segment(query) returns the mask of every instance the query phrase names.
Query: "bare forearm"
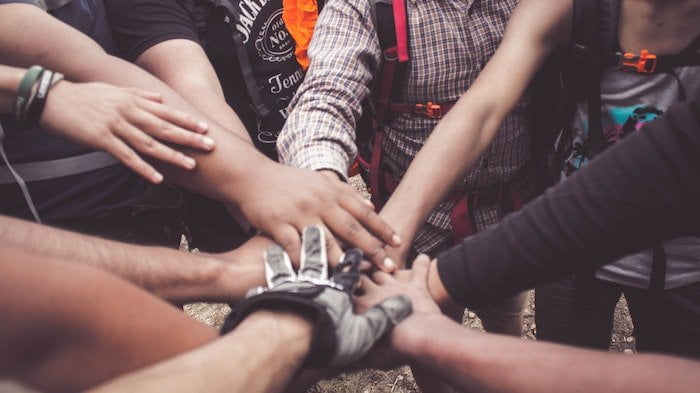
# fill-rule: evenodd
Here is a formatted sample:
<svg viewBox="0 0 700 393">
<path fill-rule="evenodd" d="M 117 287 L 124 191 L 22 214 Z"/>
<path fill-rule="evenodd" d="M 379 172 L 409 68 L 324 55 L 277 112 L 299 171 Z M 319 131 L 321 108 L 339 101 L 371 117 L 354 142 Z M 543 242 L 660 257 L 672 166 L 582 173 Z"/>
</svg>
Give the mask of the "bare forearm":
<svg viewBox="0 0 700 393">
<path fill-rule="evenodd" d="M 134 65 L 107 54 L 93 41 L 76 30 L 54 19 L 36 7 L 24 4 L 0 5 L 0 62 L 26 67 L 32 64 L 39 64 L 65 74 L 67 79 L 80 82 L 99 81 L 125 87 L 136 87 L 161 94 L 166 104 L 201 118 L 207 118 L 161 81 Z M 186 149 L 186 153 L 197 160 L 197 168 L 191 171 L 181 170 L 171 166 L 159 167 L 169 179 L 226 203 L 234 204 L 244 198 L 246 188 L 241 182 L 246 179 L 251 180 L 249 175 L 272 163 L 254 149 L 249 143 L 218 126 L 216 122 L 210 122 L 209 134 L 217 143 L 217 148 L 212 153 L 204 153 Z M 28 21 L 36 21 L 35 25 L 28 25 Z M 53 40 L 46 40 L 45 37 L 57 37 Z"/>
<path fill-rule="evenodd" d="M 431 315 L 416 323 L 413 328 L 423 328 L 431 336 L 413 342 L 421 342 L 408 350 L 413 359 L 447 378 L 453 386 L 470 391 L 501 393 L 513 393 L 556 392 L 560 393 L 597 392 L 691 392 L 696 390 L 700 379 L 700 362 L 658 355 L 638 355 L 632 356 L 580 349 L 555 344 L 526 342 L 515 338 L 474 332 L 466 329 L 443 316 Z"/>
<path fill-rule="evenodd" d="M 135 62 L 155 76 L 159 78 L 183 97 L 191 104 L 212 120 L 250 143 L 250 137 L 241 121 L 231 107 L 226 103 L 223 91 L 217 76 L 204 51 L 197 43 L 184 39 L 175 39 L 162 42 L 148 49 Z"/>
<path fill-rule="evenodd" d="M 237 329 L 208 345 L 136 373 L 130 374 L 97 388 L 93 392 L 161 392 L 188 391 L 265 393 L 281 391 L 300 367 L 310 347 L 312 329 L 310 323 L 295 315 L 269 312 L 257 312 L 246 319 Z"/>
<path fill-rule="evenodd" d="M 5 114 L 13 112 L 13 106 L 16 95 L 17 89 L 24 74 L 25 70 L 18 68 L 0 65 L 0 113 Z"/>
<path fill-rule="evenodd" d="M 178 300 L 186 295 L 203 298 L 203 290 L 213 291 L 212 286 L 226 266 L 222 262 L 209 258 L 165 248 L 130 245 L 75 233 L 36 224 L 22 220 L 0 216 L 0 245 L 17 248 L 35 255 L 52 259 L 65 260 L 95 267 L 108 271 L 168 299 Z M 241 288 L 241 293 L 245 293 L 246 288 Z"/>
</svg>

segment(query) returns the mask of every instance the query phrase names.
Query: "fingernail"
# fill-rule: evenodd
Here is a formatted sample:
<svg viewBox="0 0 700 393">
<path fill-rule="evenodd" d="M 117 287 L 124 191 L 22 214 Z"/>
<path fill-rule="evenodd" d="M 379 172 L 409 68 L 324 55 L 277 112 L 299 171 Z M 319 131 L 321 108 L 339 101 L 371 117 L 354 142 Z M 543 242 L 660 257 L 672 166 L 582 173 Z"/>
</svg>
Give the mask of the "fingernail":
<svg viewBox="0 0 700 393">
<path fill-rule="evenodd" d="M 206 122 L 202 121 L 199 121 L 197 125 L 198 128 L 203 131 L 207 131 L 209 128 L 208 124 Z"/>
<path fill-rule="evenodd" d="M 183 161 L 185 165 L 187 168 L 192 169 L 196 166 L 196 162 L 193 158 L 189 157 L 184 157 Z"/>
<path fill-rule="evenodd" d="M 369 200 L 365 199 L 364 201 L 367 206 L 373 209 L 374 209 L 374 204 Z"/>
<path fill-rule="evenodd" d="M 395 262 L 390 258 L 387 257 L 384 261 L 383 264 L 385 268 L 389 270 L 393 270 L 395 266 Z"/>
<path fill-rule="evenodd" d="M 392 241 L 396 247 L 402 243 L 402 241 L 401 237 L 396 234 L 395 233 L 392 237 Z"/>
<path fill-rule="evenodd" d="M 163 179 L 163 175 L 160 173 L 156 171 L 154 171 L 154 175 L 153 176 L 154 180 L 156 183 L 160 183 Z"/>
<path fill-rule="evenodd" d="M 210 149 L 213 148 L 215 143 L 213 139 L 209 137 L 203 137 L 202 140 L 206 147 Z"/>
</svg>

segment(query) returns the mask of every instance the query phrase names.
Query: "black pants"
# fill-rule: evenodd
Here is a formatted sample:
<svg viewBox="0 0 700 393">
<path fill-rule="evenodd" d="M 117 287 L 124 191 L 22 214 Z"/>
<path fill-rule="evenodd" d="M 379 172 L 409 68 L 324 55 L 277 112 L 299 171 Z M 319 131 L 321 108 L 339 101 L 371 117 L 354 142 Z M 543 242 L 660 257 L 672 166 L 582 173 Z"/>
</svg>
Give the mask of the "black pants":
<svg viewBox="0 0 700 393">
<path fill-rule="evenodd" d="M 648 290 L 620 285 L 597 279 L 591 274 L 581 274 L 564 280 L 536 288 L 536 322 L 538 339 L 591 348 L 608 349 L 613 325 L 615 306 L 624 293 L 632 317 L 637 350 L 659 352 L 700 358 L 700 282 L 668 290 L 652 296 Z"/>
<path fill-rule="evenodd" d="M 141 195 L 116 207 L 105 210 L 94 216 L 56 223 L 57 226 L 70 230 L 114 240 L 135 244 L 163 246 L 177 248 L 183 235 L 188 239 L 191 248 L 198 248 L 202 251 L 215 253 L 231 250 L 241 245 L 249 236 L 228 213 L 223 205 L 213 200 L 168 184 L 149 186 Z"/>
</svg>

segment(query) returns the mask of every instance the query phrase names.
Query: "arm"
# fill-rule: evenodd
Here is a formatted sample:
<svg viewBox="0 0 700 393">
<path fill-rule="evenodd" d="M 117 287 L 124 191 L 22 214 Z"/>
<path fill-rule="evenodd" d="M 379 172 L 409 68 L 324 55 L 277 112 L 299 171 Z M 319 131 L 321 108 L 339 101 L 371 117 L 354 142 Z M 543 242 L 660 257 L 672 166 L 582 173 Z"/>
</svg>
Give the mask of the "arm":
<svg viewBox="0 0 700 393">
<path fill-rule="evenodd" d="M 240 210 L 253 225 L 271 236 L 293 255 L 299 256 L 300 233 L 305 226 L 320 223 L 344 240 L 361 248 L 373 262 L 380 266 L 387 256 L 383 248 L 387 243 L 396 246 L 401 242 L 394 238 L 394 233 L 349 185 L 330 182 L 322 174 L 278 165 L 257 152 L 250 143 L 224 130 L 214 122 L 209 122 L 209 134 L 217 143 L 218 148 L 206 154 L 194 151 L 187 151 L 197 162 L 197 167 L 190 171 L 167 166 L 158 166 L 170 180 L 221 201 L 233 210 Z M 177 109 L 206 118 L 198 111 L 163 83 L 140 68 L 105 53 L 94 41 L 35 7 L 27 4 L 0 4 L 0 62 L 25 66 L 36 63 L 64 73 L 69 79 L 79 81 L 101 81 L 124 87 L 138 87 L 161 94 L 165 103 Z M 330 248 L 331 255 L 336 261 L 342 252 L 339 246 L 333 242 Z"/>
<path fill-rule="evenodd" d="M 210 344 L 140 371 L 129 374 L 96 388 L 91 392 L 172 392 L 176 391 L 239 392 L 277 392 L 283 389 L 302 364 L 310 347 L 312 336 L 312 323 L 295 314 L 280 312 L 259 311 L 246 318 L 237 329 Z"/>
<path fill-rule="evenodd" d="M 4 312 L 0 329 L 0 375 L 20 380 L 40 392 L 77 392 L 126 372 L 146 366 L 217 339 L 218 331 L 187 316 L 180 310 L 112 275 L 100 270 L 62 260 L 42 257 L 0 244 L 0 306 Z"/>
<path fill-rule="evenodd" d="M 223 91 L 214 70 L 201 46 L 193 41 L 182 39 L 174 39 L 159 43 L 147 50 L 136 60 L 136 64 L 156 76 L 177 92 L 187 99 L 187 101 L 211 119 L 224 126 L 241 138 L 250 142 L 250 137 L 241 121 L 234 111 L 226 102 Z"/>
<path fill-rule="evenodd" d="M 700 132 L 700 102 L 675 105 L 663 116 L 602 154 L 584 170 L 551 189 L 520 211 L 505 218 L 498 226 L 471 237 L 438 258 L 439 281 L 434 279 L 435 293 L 443 286 L 452 298 L 464 305 L 475 306 L 563 277 L 579 269 L 593 268 L 667 239 L 697 233 L 700 214 L 697 203 L 700 198 Z"/>
<path fill-rule="evenodd" d="M 696 391 L 699 381 L 700 362 L 668 356 L 645 354 L 631 356 L 581 349 L 548 343 L 528 342 L 515 338 L 498 335 L 480 333 L 466 329 L 445 316 L 435 314 L 421 316 L 412 321 L 406 320 L 407 328 L 423 336 L 412 341 L 415 345 L 409 348 L 394 340 L 391 341 L 412 360 L 432 370 L 445 378 L 455 387 L 462 390 L 495 393 L 523 393 L 546 392 L 572 393 L 577 392 L 616 392 L 620 393 L 687 392 Z"/>
<path fill-rule="evenodd" d="M 631 356 L 579 349 L 554 344 L 526 342 L 519 339 L 469 330 L 442 315 L 430 295 L 427 287 L 429 259 L 424 255 L 415 260 L 413 270 L 399 271 L 393 276 L 380 272 L 373 275 L 371 280 L 365 277 L 362 284 L 365 294 L 356 300 L 360 311 L 377 302 L 400 293 L 410 298 L 414 308 L 413 314 L 395 327 L 388 340 L 394 355 L 429 368 L 446 379 L 458 390 L 495 393 L 523 393 L 546 392 L 572 393 L 583 392 L 691 392 L 696 390 L 700 379 L 700 362 L 658 355 L 639 355 Z"/>
<path fill-rule="evenodd" d="M 84 145 L 109 152 L 133 170 L 154 183 L 160 182 L 164 177 L 133 151 L 135 151 L 186 169 L 192 169 L 196 164 L 194 160 L 156 140 L 186 145 L 206 151 L 213 149 L 213 140 L 196 133 L 205 133 L 208 126 L 192 117 L 163 105 L 161 96 L 136 89 L 126 89 L 98 83 L 76 84 L 66 81 L 61 81 L 51 88 L 39 122 L 45 129 Z M 13 113 L 15 97 L 26 70 L 0 65 L 0 114 Z M 87 117 L 92 122 L 84 122 Z"/>
<path fill-rule="evenodd" d="M 335 181 L 347 178 L 347 172 L 357 153 L 355 138 L 356 123 L 362 112 L 362 102 L 370 95 L 370 86 L 381 62 L 381 53 L 376 32 L 371 17 L 370 2 L 362 0 L 330 1 L 326 3 L 315 27 L 314 36 L 308 52 L 311 65 L 290 106 L 291 112 L 277 142 L 281 162 L 296 167 L 314 170 L 325 170 L 335 172 Z"/>
<path fill-rule="evenodd" d="M 0 245 L 19 249 L 43 258 L 71 261 L 108 271 L 152 292 L 157 295 L 170 301 L 181 303 L 194 300 L 203 301 L 222 301 L 235 302 L 243 298 L 250 287 L 261 284 L 265 278 L 261 261 L 262 252 L 270 242 L 264 239 L 256 238 L 222 258 L 201 254 L 195 254 L 164 248 L 131 245 L 78 234 L 7 217 L 0 216 Z"/>
<path fill-rule="evenodd" d="M 508 23 L 503 40 L 495 54 L 474 82 L 445 117 L 441 120 L 411 164 L 396 190 L 381 212 L 381 216 L 394 227 L 402 238 L 411 239 L 433 210 L 445 197 L 461 177 L 470 170 L 492 141 L 504 120 L 521 98 L 537 71 L 556 46 L 568 38 L 572 16 L 572 1 L 550 0 L 523 0 L 515 9 Z M 396 250 L 401 257 L 405 257 L 409 244 L 404 244 L 401 250 Z M 409 210 L 415 214 L 405 214 Z"/>
<path fill-rule="evenodd" d="M 195 107 L 211 119 L 246 140 L 251 141 L 248 133 L 231 107 L 226 103 L 223 91 L 217 76 L 206 54 L 200 44 L 195 25 L 194 1 L 171 1 L 167 2 L 147 0 L 109 0 L 104 2 L 106 7 L 111 29 L 118 47 L 127 60 L 135 63 L 163 81 Z"/>
</svg>

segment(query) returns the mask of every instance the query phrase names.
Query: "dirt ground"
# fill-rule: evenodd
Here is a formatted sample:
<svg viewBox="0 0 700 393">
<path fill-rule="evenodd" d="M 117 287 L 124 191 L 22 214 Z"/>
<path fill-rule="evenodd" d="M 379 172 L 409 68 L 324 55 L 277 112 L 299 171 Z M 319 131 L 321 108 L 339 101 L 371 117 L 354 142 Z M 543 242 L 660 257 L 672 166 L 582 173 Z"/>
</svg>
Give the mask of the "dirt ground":
<svg viewBox="0 0 700 393">
<path fill-rule="evenodd" d="M 321 381 L 309 389 L 308 393 L 410 393 L 419 392 L 414 379 L 408 366 L 387 371 L 375 370 L 368 370 L 343 374 L 336 378 Z M 611 340 L 611 350 L 632 353 L 634 349 L 634 339 L 632 335 L 632 322 L 624 299 L 622 299 L 616 308 L 613 336 Z M 229 310 L 228 305 L 196 303 L 188 305 L 184 308 L 188 314 L 200 320 L 213 326 L 220 326 Z M 523 327 L 523 340 L 535 340 L 536 325 L 534 319 L 535 312 L 534 299 L 534 293 L 531 291 L 529 302 L 524 314 Z M 480 319 L 471 311 L 465 309 L 464 327 L 483 331 Z M 359 176 L 351 179 L 351 185 L 369 198 L 364 184 Z"/>
</svg>

